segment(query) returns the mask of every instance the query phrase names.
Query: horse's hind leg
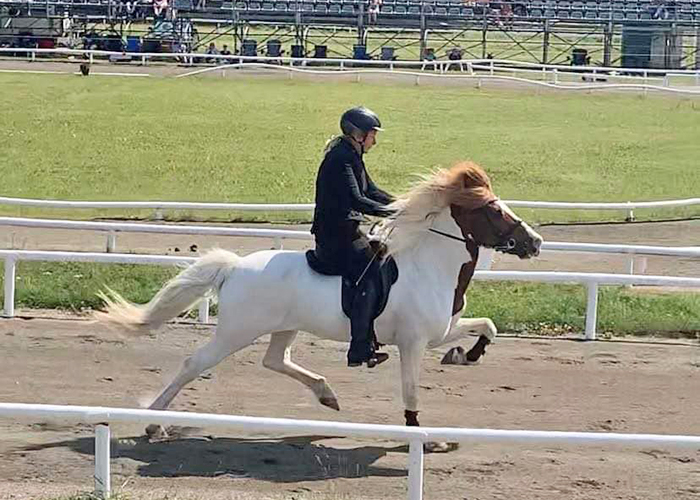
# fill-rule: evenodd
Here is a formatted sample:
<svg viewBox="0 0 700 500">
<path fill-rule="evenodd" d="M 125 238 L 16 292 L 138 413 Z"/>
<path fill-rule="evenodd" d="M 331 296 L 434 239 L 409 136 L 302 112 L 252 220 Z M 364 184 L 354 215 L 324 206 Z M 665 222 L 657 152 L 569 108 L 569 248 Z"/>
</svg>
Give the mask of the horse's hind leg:
<svg viewBox="0 0 700 500">
<path fill-rule="evenodd" d="M 192 381 L 204 371 L 215 366 L 229 355 L 242 349 L 251 343 L 254 337 L 246 336 L 234 337 L 220 334 L 219 327 L 215 336 L 208 343 L 201 347 L 191 356 L 184 361 L 179 372 L 174 378 L 161 392 L 148 408 L 154 410 L 165 410 L 183 387 Z M 165 434 L 162 428 L 158 425 L 149 425 L 145 431 L 151 437 Z"/>
<path fill-rule="evenodd" d="M 263 361 L 263 365 L 267 368 L 279 373 L 289 376 L 309 387 L 316 396 L 321 404 L 336 410 L 340 409 L 338 404 L 336 395 L 324 377 L 308 370 L 292 362 L 290 348 L 296 337 L 298 332 L 294 331 L 285 331 L 283 332 L 276 332 L 271 335 L 269 346 Z"/>
</svg>

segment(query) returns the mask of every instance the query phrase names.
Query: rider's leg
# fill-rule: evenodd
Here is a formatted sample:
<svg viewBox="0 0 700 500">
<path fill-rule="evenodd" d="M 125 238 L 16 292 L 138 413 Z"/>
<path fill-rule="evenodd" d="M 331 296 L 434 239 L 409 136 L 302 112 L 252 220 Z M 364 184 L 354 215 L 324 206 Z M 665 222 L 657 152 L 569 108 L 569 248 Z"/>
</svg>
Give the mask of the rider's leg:
<svg viewBox="0 0 700 500">
<path fill-rule="evenodd" d="M 375 337 L 373 315 L 377 299 L 377 292 L 376 287 L 372 280 L 363 280 L 358 287 L 353 302 L 350 315 L 351 325 L 351 344 L 347 355 L 349 366 L 359 366 L 366 361 L 370 368 L 385 361 L 389 356 L 385 353 L 376 353 L 374 347 Z"/>
</svg>

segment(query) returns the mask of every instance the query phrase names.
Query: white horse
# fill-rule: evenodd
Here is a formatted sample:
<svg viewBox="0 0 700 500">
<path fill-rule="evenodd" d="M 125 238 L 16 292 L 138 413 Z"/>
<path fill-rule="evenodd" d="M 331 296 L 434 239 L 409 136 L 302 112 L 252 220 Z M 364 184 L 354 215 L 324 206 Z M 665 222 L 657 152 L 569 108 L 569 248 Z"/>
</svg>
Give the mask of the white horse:
<svg viewBox="0 0 700 500">
<path fill-rule="evenodd" d="M 374 323 L 378 342 L 399 346 L 406 425 L 417 425 L 419 374 L 424 351 L 475 334 L 489 343 L 498 332 L 489 318 L 462 318 L 465 288 L 463 268 L 473 259 L 465 246 L 467 241 L 527 258 L 538 254 L 543 239 L 493 194 L 489 179 L 480 167 L 471 163 L 461 163 L 449 170 L 443 170 L 426 179 L 394 204 L 399 214 L 395 219 L 385 221 L 374 236 L 386 240 L 388 251 L 398 264 L 399 276 L 392 289 L 385 309 Z M 111 290 L 110 297 L 102 295 L 107 303 L 106 313 L 97 313 L 101 320 L 142 331 L 156 328 L 190 307 L 211 291 L 218 293 L 218 323 L 214 337 L 184 362 L 179 372 L 150 405 L 149 409 L 165 409 L 184 386 L 231 354 L 244 348 L 263 335 L 270 335 L 269 346 L 263 360 L 264 367 L 294 378 L 311 389 L 321 404 L 339 410 L 337 396 L 325 378 L 294 363 L 289 353 L 298 331 L 309 332 L 319 337 L 344 342 L 350 339 L 350 322 L 341 309 L 341 277 L 316 274 L 308 265 L 303 251 L 261 251 L 242 257 L 224 250 L 212 250 L 167 283 L 146 305 L 133 305 Z M 150 425 L 149 434 L 158 429 Z"/>
</svg>

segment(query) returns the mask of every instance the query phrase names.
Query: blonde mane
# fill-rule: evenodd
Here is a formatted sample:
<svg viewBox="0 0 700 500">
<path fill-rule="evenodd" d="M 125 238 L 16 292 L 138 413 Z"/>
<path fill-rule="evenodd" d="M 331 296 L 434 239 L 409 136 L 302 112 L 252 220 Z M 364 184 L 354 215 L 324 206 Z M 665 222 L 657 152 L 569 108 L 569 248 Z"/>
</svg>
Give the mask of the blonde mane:
<svg viewBox="0 0 700 500">
<path fill-rule="evenodd" d="M 470 161 L 456 163 L 451 169 L 439 169 L 431 175 L 424 176 L 413 188 L 389 206 L 398 212 L 397 217 L 382 224 L 372 237 L 380 239 L 386 238 L 390 253 L 395 253 L 400 250 L 413 245 L 426 228 L 430 226 L 436 216 L 453 204 L 470 209 L 478 208 L 495 198 L 489 178 L 480 166 Z"/>
</svg>

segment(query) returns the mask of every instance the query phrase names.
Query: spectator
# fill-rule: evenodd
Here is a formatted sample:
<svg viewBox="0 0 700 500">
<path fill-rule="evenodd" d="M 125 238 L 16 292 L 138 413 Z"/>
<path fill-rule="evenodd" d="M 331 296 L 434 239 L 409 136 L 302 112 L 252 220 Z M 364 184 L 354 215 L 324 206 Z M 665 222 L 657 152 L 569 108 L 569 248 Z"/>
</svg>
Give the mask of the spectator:
<svg viewBox="0 0 700 500">
<path fill-rule="evenodd" d="M 426 47 L 423 54 L 423 59 L 424 63 L 421 67 L 421 70 L 425 70 L 426 66 L 429 66 L 429 63 L 436 61 L 437 57 L 435 53 L 435 49 L 430 47 Z M 437 69 L 437 64 L 432 64 L 433 69 Z"/>
<path fill-rule="evenodd" d="M 214 42 L 211 42 L 206 51 L 207 56 L 208 55 L 219 55 L 219 52 Z M 208 58 L 207 61 L 210 62 L 217 63 L 219 59 L 217 58 Z"/>
<path fill-rule="evenodd" d="M 499 20 L 502 26 L 506 29 L 512 29 L 513 27 L 514 14 L 513 9 L 511 3 L 507 2 L 502 2 L 500 10 L 500 16 Z"/>
<path fill-rule="evenodd" d="M 382 0 L 369 0 L 368 15 L 368 20 L 369 24 L 375 24 L 377 21 L 379 11 L 382 4 Z"/>
<path fill-rule="evenodd" d="M 458 47 L 454 47 L 448 51 L 447 56 L 449 60 L 456 61 L 461 60 L 464 51 L 460 48 Z"/>
<path fill-rule="evenodd" d="M 454 47 L 446 52 L 447 58 L 451 61 L 459 61 L 463 58 L 464 50 L 459 47 Z M 461 62 L 455 63 L 460 71 L 464 70 Z M 447 67 L 448 71 L 452 69 L 452 62 Z"/>
<path fill-rule="evenodd" d="M 153 0 L 154 16 L 158 19 L 164 18 L 166 16 L 168 7 L 168 0 Z"/>
<path fill-rule="evenodd" d="M 221 55 L 226 56 L 231 56 L 232 54 L 228 48 L 228 44 L 224 44 L 221 53 Z M 227 58 L 222 61 L 225 64 L 231 64 L 233 63 L 232 59 Z"/>
<path fill-rule="evenodd" d="M 654 19 L 659 19 L 664 20 L 669 18 L 669 13 L 664 0 L 653 0 L 650 6 L 651 16 Z"/>
</svg>

